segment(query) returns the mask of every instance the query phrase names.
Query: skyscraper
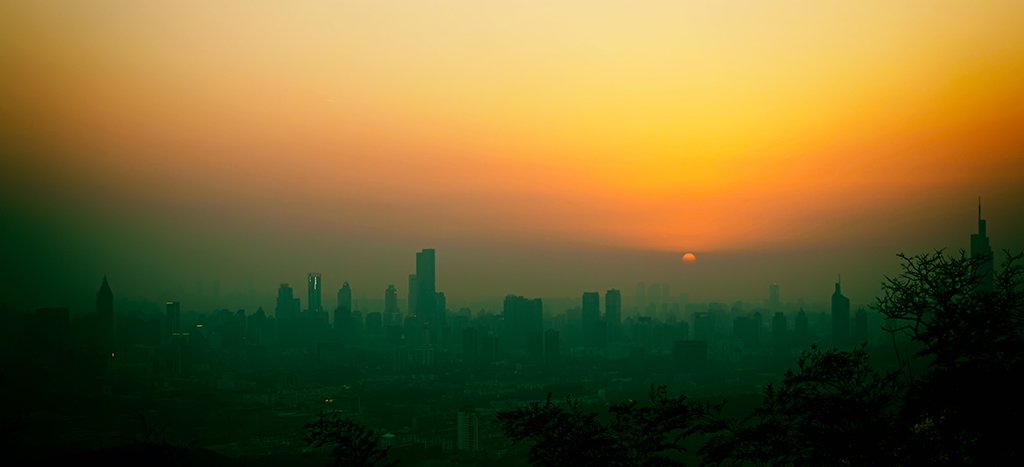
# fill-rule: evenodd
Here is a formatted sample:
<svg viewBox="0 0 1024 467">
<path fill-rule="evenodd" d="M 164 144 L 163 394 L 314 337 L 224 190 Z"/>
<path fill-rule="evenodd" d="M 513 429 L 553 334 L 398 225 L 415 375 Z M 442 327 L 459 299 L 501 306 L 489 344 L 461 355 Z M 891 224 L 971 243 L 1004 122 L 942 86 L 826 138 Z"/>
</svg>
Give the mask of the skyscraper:
<svg viewBox="0 0 1024 467">
<path fill-rule="evenodd" d="M 166 321 L 167 331 L 170 336 L 180 332 L 180 302 L 170 302 L 166 302 Z"/>
<path fill-rule="evenodd" d="M 842 346 L 846 345 L 850 336 L 849 330 L 850 312 L 850 300 L 841 294 L 841 282 L 835 283 L 835 291 L 831 299 L 832 335 L 833 341 L 833 345 Z"/>
<path fill-rule="evenodd" d="M 769 286 L 769 299 L 767 305 L 770 310 L 777 311 L 781 305 L 779 292 L 779 288 L 778 284 L 773 284 Z"/>
<path fill-rule="evenodd" d="M 794 344 L 801 349 L 805 347 L 810 343 L 809 328 L 809 324 L 807 316 L 803 309 L 800 309 L 795 320 L 794 335 Z"/>
<path fill-rule="evenodd" d="M 983 291 L 992 291 L 994 284 L 994 257 L 988 236 L 987 235 L 986 220 L 981 219 L 981 206 L 979 197 L 978 216 L 978 234 L 971 234 L 971 259 L 980 262 L 977 268 L 976 273 L 980 283 L 980 289 Z"/>
<path fill-rule="evenodd" d="M 862 308 L 856 310 L 854 322 L 855 323 L 854 334 L 857 343 L 863 343 L 868 341 L 867 312 Z"/>
<path fill-rule="evenodd" d="M 605 295 L 605 321 L 613 325 L 617 325 L 621 323 L 621 292 L 615 289 L 609 289 Z"/>
<path fill-rule="evenodd" d="M 504 300 L 502 316 L 505 332 L 502 336 L 502 340 L 512 347 L 523 349 L 527 347 L 531 334 L 543 332 L 543 307 L 541 299 L 528 299 L 521 296 L 507 295 Z"/>
<path fill-rule="evenodd" d="M 409 285 L 407 297 L 407 306 L 408 310 L 407 314 L 410 316 L 417 316 L 417 298 L 418 292 L 416 276 L 415 274 L 409 274 Z"/>
<path fill-rule="evenodd" d="M 352 293 L 351 288 L 348 282 L 344 282 L 342 287 L 339 290 L 337 295 L 338 301 L 337 309 L 349 314 L 352 312 Z"/>
<path fill-rule="evenodd" d="M 416 311 L 423 324 L 436 324 L 437 319 L 436 314 L 437 302 L 435 278 L 435 249 L 425 249 L 416 254 L 416 286 L 417 290 L 416 305 Z"/>
<path fill-rule="evenodd" d="M 106 276 L 104 276 L 100 289 L 97 293 L 96 300 L 96 310 L 99 326 L 100 327 L 97 334 L 100 350 L 105 353 L 113 350 L 114 336 L 113 301 L 112 292 L 109 286 Z"/>
<path fill-rule="evenodd" d="M 385 298 L 384 325 L 387 326 L 401 324 L 401 317 L 397 302 L 397 291 L 392 283 L 389 285 L 385 292 Z"/>
<path fill-rule="evenodd" d="M 598 343 L 597 338 L 597 325 L 600 318 L 599 300 L 600 296 L 598 292 L 585 292 L 582 297 L 582 323 L 585 341 L 587 346 L 592 347 L 596 347 Z"/>
<path fill-rule="evenodd" d="M 479 451 L 479 425 L 478 416 L 473 407 L 465 406 L 459 410 L 458 414 L 457 425 L 458 450 L 463 451 Z"/>
<path fill-rule="evenodd" d="M 308 283 L 308 312 L 313 313 L 323 312 L 321 298 L 321 273 L 309 273 L 307 281 Z"/>
<path fill-rule="evenodd" d="M 789 347 L 788 324 L 787 320 L 782 312 L 776 312 L 773 317 L 772 322 L 772 332 L 773 354 L 777 356 L 784 356 L 789 355 Z"/>
</svg>

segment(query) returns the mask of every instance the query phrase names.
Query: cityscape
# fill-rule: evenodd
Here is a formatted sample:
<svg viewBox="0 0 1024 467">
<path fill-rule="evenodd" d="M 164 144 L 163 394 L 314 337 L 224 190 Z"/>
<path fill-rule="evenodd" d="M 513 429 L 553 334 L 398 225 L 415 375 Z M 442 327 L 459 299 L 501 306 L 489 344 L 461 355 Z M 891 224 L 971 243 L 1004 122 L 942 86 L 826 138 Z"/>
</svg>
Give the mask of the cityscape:
<svg viewBox="0 0 1024 467">
<path fill-rule="evenodd" d="M 4 465 L 268 467 L 659 467 L 1011 465 L 1024 456 L 1013 424 L 1024 409 L 1016 376 L 1024 372 L 1024 4 L 1018 0 L 864 2 L 696 0 L 636 2 L 320 1 L 0 1 L 0 399 Z"/>
</svg>

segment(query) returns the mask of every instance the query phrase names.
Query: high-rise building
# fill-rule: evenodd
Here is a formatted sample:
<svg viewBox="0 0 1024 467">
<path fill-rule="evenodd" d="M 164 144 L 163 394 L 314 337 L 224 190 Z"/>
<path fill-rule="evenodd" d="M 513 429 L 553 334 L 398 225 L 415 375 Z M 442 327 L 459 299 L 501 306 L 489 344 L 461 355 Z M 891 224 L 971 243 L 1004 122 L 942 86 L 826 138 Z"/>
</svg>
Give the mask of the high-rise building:
<svg viewBox="0 0 1024 467">
<path fill-rule="evenodd" d="M 407 297 L 407 309 L 408 307 L 407 315 L 412 316 L 417 316 L 417 298 L 418 292 L 417 279 L 415 274 L 409 274 L 409 285 Z"/>
<path fill-rule="evenodd" d="M 504 325 L 504 333 L 501 338 L 509 347 L 525 349 L 529 342 L 530 335 L 543 332 L 543 307 L 541 299 L 528 299 L 521 296 L 509 295 L 505 297 L 503 308 L 502 317 Z"/>
<path fill-rule="evenodd" d="M 474 408 L 469 406 L 465 406 L 459 410 L 457 422 L 457 448 L 461 451 L 479 451 L 479 423 L 478 416 Z"/>
<path fill-rule="evenodd" d="M 166 326 L 168 335 L 173 335 L 181 332 L 180 325 L 180 303 L 168 301 L 166 304 Z"/>
<path fill-rule="evenodd" d="M 850 300 L 841 294 L 841 282 L 835 283 L 835 291 L 831 299 L 831 308 L 832 330 L 833 345 L 842 346 L 846 345 L 850 336 L 849 330 L 850 312 Z"/>
<path fill-rule="evenodd" d="M 795 320 L 794 335 L 794 344 L 801 349 L 806 347 L 810 343 L 809 328 L 809 324 L 807 316 L 803 309 L 800 309 Z"/>
<path fill-rule="evenodd" d="M 275 310 L 275 317 L 279 320 L 283 319 L 287 320 L 295 318 L 292 309 L 294 305 L 293 290 L 287 283 L 282 283 L 279 287 L 277 303 Z"/>
<path fill-rule="evenodd" d="M 308 273 L 308 311 L 311 313 L 319 313 L 323 311 L 321 299 L 321 273 Z"/>
<path fill-rule="evenodd" d="M 600 296 L 598 292 L 585 292 L 582 297 L 582 324 L 586 345 L 590 347 L 596 347 L 598 344 L 597 325 L 600 319 L 600 313 L 599 304 Z"/>
<path fill-rule="evenodd" d="M 621 323 L 621 292 L 615 289 L 609 289 L 605 295 L 605 322 L 616 325 Z"/>
<path fill-rule="evenodd" d="M 401 316 L 397 302 L 398 299 L 396 290 L 393 284 L 389 284 L 385 292 L 385 307 L 383 319 L 385 326 L 390 326 L 398 324 L 401 324 Z"/>
<path fill-rule="evenodd" d="M 977 266 L 976 272 L 979 282 L 980 290 L 985 291 L 991 291 L 994 286 L 994 257 L 987 232 L 986 220 L 981 219 L 981 207 L 979 198 L 978 215 L 978 234 L 971 234 L 971 256 L 972 260 L 980 262 Z"/>
<path fill-rule="evenodd" d="M 770 310 L 777 311 L 781 305 L 779 292 L 779 288 L 778 284 L 773 284 L 769 286 L 769 299 L 767 305 Z"/>
<path fill-rule="evenodd" d="M 553 364 L 558 361 L 560 353 L 560 337 L 559 332 L 553 329 L 548 329 L 545 334 L 545 346 L 544 344 L 545 362 L 548 364 Z"/>
<path fill-rule="evenodd" d="M 96 298 L 96 311 L 98 320 L 97 341 L 101 351 L 105 353 L 113 350 L 114 342 L 114 328 L 113 301 L 112 292 L 108 283 L 106 276 L 104 276 L 100 289 L 97 293 Z"/>
<path fill-rule="evenodd" d="M 654 283 L 649 286 L 646 299 L 647 297 L 648 304 L 652 304 L 656 307 L 661 304 L 661 284 L 657 283 Z"/>
<path fill-rule="evenodd" d="M 416 313 L 421 319 L 421 323 L 426 324 L 436 325 L 437 315 L 436 317 L 437 302 L 435 276 L 435 249 L 425 249 L 420 252 L 416 253 L 416 285 L 417 289 L 416 308 Z"/>
<path fill-rule="evenodd" d="M 344 282 L 342 287 L 339 290 L 337 295 L 338 299 L 337 309 L 341 309 L 345 312 L 350 314 L 352 310 L 352 291 L 348 282 Z"/>
<path fill-rule="evenodd" d="M 789 346 L 788 325 L 787 320 L 782 312 L 776 312 L 773 317 L 772 322 L 772 334 L 773 354 L 777 356 L 784 356 L 789 355 Z"/>
<path fill-rule="evenodd" d="M 856 311 L 854 320 L 855 328 L 854 336 L 857 343 L 864 343 L 868 341 L 867 313 L 862 307 Z"/>
<path fill-rule="evenodd" d="M 446 323 L 446 316 L 447 306 L 446 297 L 444 292 L 436 292 L 437 301 L 436 299 L 435 317 L 436 325 L 439 326 L 444 326 Z"/>
</svg>

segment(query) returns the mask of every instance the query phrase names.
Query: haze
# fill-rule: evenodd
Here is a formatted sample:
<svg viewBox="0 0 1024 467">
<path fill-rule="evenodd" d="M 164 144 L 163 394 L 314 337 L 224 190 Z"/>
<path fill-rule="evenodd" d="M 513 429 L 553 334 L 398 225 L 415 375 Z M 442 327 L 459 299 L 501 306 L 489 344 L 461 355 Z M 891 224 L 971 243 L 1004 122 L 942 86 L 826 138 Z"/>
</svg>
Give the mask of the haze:
<svg viewBox="0 0 1024 467">
<path fill-rule="evenodd" d="M 437 249 L 437 284 L 454 307 L 511 293 L 540 297 L 578 297 L 583 290 L 630 289 L 639 281 L 664 282 L 695 300 L 764 300 L 770 283 L 780 283 L 784 301 L 826 302 L 838 274 L 854 303 L 871 302 L 884 275 L 899 271 L 895 253 L 967 248 L 980 195 L 994 249 L 1022 250 L 1024 215 L 1024 4 L 1018 1 L 959 2 L 929 1 L 892 2 L 531 2 L 312 2 L 298 6 L 271 2 L 3 2 L 0 6 L 0 190 L 3 196 L 3 296 L 19 308 L 70 306 L 73 312 L 90 310 L 97 286 L 106 274 L 119 300 L 198 300 L 197 283 L 219 283 L 224 296 L 256 288 L 257 301 L 236 306 L 268 306 L 282 281 L 301 287 L 309 271 L 321 272 L 328 292 L 349 280 L 356 296 L 379 298 L 389 283 L 404 292 L 416 250 Z M 686 251 L 698 256 L 692 265 L 679 260 Z"/>
</svg>

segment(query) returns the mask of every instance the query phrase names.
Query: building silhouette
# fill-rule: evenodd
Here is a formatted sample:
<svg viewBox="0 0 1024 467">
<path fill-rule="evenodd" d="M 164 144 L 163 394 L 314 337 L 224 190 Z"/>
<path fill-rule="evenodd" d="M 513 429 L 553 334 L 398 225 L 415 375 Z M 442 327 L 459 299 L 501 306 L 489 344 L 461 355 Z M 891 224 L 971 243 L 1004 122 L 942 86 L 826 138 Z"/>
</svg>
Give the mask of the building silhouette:
<svg viewBox="0 0 1024 467">
<path fill-rule="evenodd" d="M 778 284 L 773 284 L 769 286 L 769 299 L 767 305 L 770 310 L 774 311 L 778 311 L 781 305 L 779 290 Z"/>
<path fill-rule="evenodd" d="M 504 328 L 502 339 L 510 348 L 525 349 L 528 345 L 530 336 L 535 333 L 543 333 L 543 307 L 541 299 L 528 299 L 521 296 L 509 295 L 504 298 L 502 317 Z"/>
<path fill-rule="evenodd" d="M 850 300 L 841 294 L 841 282 L 835 283 L 835 291 L 831 298 L 831 307 L 832 335 L 833 345 L 840 346 L 844 346 L 848 343 L 850 336 L 849 328 L 850 324 Z"/>
<path fill-rule="evenodd" d="M 412 316 L 417 316 L 417 302 L 418 290 L 416 274 L 410 274 L 408 278 L 408 284 L 409 282 L 407 297 L 407 309 L 408 307 L 407 315 Z"/>
<path fill-rule="evenodd" d="M 855 312 L 854 327 L 854 335 L 856 343 L 864 343 L 868 341 L 868 336 L 867 313 L 862 307 Z"/>
<path fill-rule="evenodd" d="M 548 364 L 555 364 L 559 360 L 560 350 L 560 333 L 556 330 L 552 329 L 548 329 L 545 334 L 545 346 L 544 344 L 545 362 Z"/>
<path fill-rule="evenodd" d="M 180 303 L 168 301 L 166 304 L 166 321 L 167 335 L 173 336 L 175 334 L 181 332 L 180 313 Z"/>
<path fill-rule="evenodd" d="M 810 344 L 809 325 L 808 319 L 803 309 L 800 309 L 795 320 L 794 327 L 794 337 L 793 341 L 794 345 L 801 349 L 804 348 Z"/>
<path fill-rule="evenodd" d="M 323 311 L 321 296 L 321 273 L 309 273 L 307 281 L 308 285 L 308 311 L 311 313 L 319 313 Z"/>
<path fill-rule="evenodd" d="M 96 296 L 96 312 L 98 328 L 96 334 L 97 342 L 102 353 L 113 352 L 114 340 L 114 328 L 113 299 L 112 292 L 107 280 L 106 276 L 104 276 L 101 286 Z"/>
<path fill-rule="evenodd" d="M 470 406 L 464 406 L 458 411 L 457 426 L 457 450 L 470 452 L 479 450 L 479 421 L 478 416 L 474 408 Z"/>
<path fill-rule="evenodd" d="M 383 318 L 385 326 L 390 326 L 401 323 L 401 314 L 398 305 L 397 291 L 393 284 L 389 284 L 385 292 L 385 296 L 384 301 L 385 305 Z"/>
<path fill-rule="evenodd" d="M 420 252 L 416 253 L 416 274 L 415 278 L 417 291 L 416 304 L 416 313 L 423 325 L 436 325 L 437 294 L 435 280 L 435 249 L 425 249 Z"/>
<path fill-rule="evenodd" d="M 789 356 L 789 345 L 790 341 L 788 333 L 788 323 L 785 315 L 781 312 L 776 312 L 773 317 L 772 322 L 772 343 L 773 355 L 778 356 Z"/>
<path fill-rule="evenodd" d="M 979 262 L 976 272 L 979 282 L 979 287 L 981 291 L 991 291 L 994 286 L 994 257 L 987 233 L 987 229 L 986 220 L 981 219 L 981 206 L 979 198 L 978 215 L 978 234 L 971 234 L 971 259 Z"/>
<path fill-rule="evenodd" d="M 613 325 L 617 325 L 621 323 L 621 292 L 615 289 L 609 289 L 605 295 L 605 321 Z"/>
<path fill-rule="evenodd" d="M 600 296 L 598 292 L 584 292 L 582 298 L 582 324 L 585 342 L 588 347 L 598 347 L 598 333 L 597 329 L 600 318 L 600 311 L 599 304 Z"/>
</svg>

